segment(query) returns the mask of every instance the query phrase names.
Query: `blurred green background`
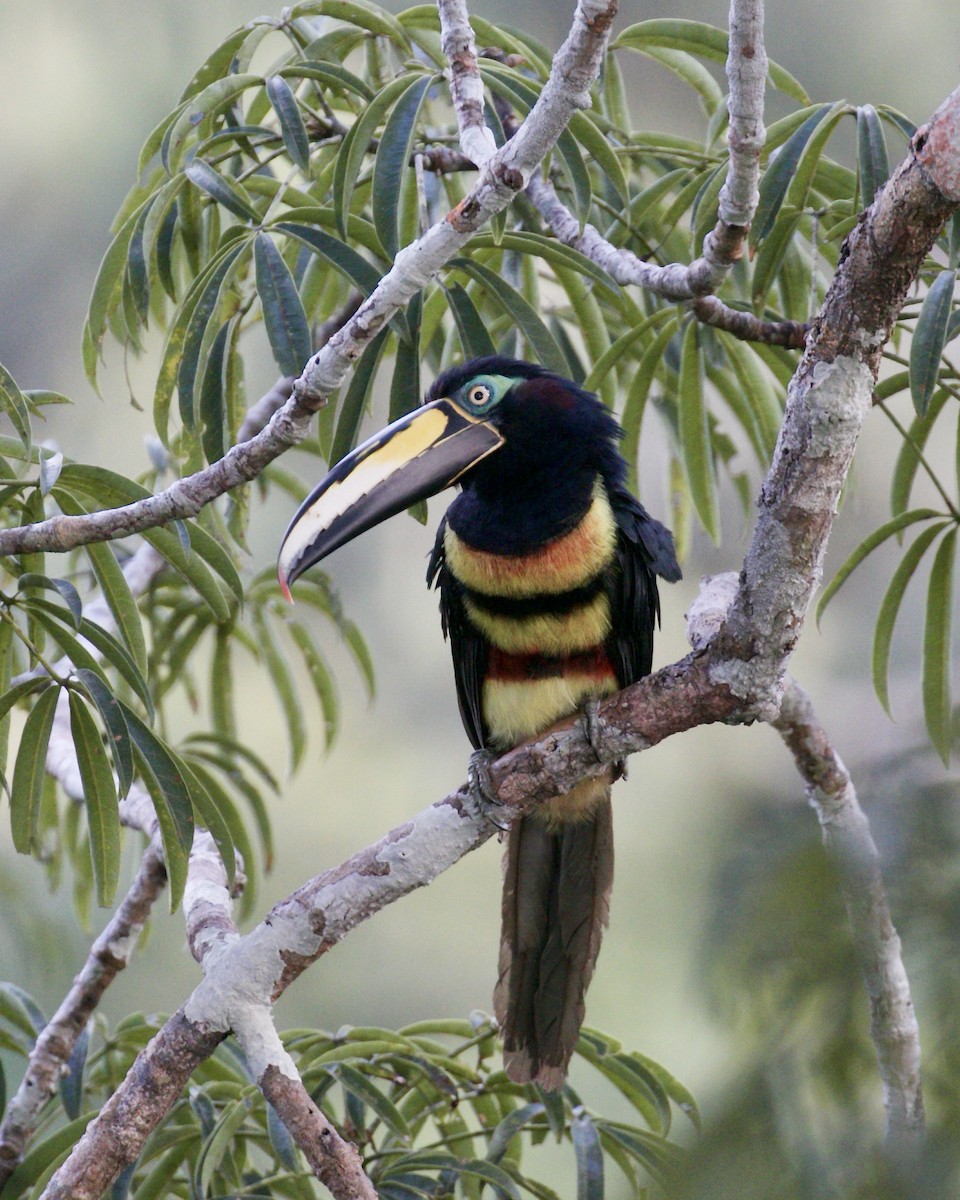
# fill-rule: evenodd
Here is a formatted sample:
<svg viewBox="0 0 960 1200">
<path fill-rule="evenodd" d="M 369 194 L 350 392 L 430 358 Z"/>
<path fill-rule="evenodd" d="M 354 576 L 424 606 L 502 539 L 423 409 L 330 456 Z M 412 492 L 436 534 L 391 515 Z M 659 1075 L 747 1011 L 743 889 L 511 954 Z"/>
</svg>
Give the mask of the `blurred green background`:
<svg viewBox="0 0 960 1200">
<path fill-rule="evenodd" d="M 618 874 L 610 928 L 589 998 L 588 1021 L 667 1065 L 716 1117 L 739 1087 L 755 1098 L 807 1094 L 786 1063 L 790 1046 L 831 1074 L 836 1096 L 871 1072 L 863 1048 L 864 1011 L 832 882 L 818 853 L 816 824 L 786 751 L 767 728 L 704 728 L 633 760 L 629 782 L 616 788 Z M 120 2 L 116 0 L 1 0 L 0 16 L 0 359 L 22 386 L 58 389 L 76 400 L 75 408 L 51 410 L 48 436 L 72 456 L 137 473 L 145 465 L 150 416 L 132 406 L 121 354 L 108 345 L 101 400 L 84 380 L 78 351 L 85 306 L 112 218 L 133 178 L 139 146 L 207 53 L 236 25 L 265 11 L 250 0 Z M 277 866 L 264 882 L 256 912 L 460 784 L 468 756 L 434 599 L 424 589 L 425 560 L 445 499 L 433 500 L 427 529 L 401 517 L 345 548 L 329 564 L 345 604 L 368 638 L 378 669 L 378 697 L 369 707 L 346 656 L 333 651 L 343 702 L 343 733 L 328 757 L 317 747 L 274 808 Z M 956 1053 L 955 980 L 942 948 L 955 958 L 954 776 L 921 750 L 918 615 L 900 624 L 894 651 L 893 725 L 877 703 L 869 683 L 869 637 L 893 553 L 872 558 L 843 589 L 818 632 L 810 622 L 792 665 L 854 774 L 887 860 L 926 1037 L 928 1078 L 934 1099 Z M 431 885 L 369 922 L 293 987 L 277 1010 L 281 1025 L 400 1024 L 424 1017 L 488 1007 L 495 974 L 500 852 L 492 843 Z M 797 76 L 815 99 L 891 103 L 920 123 L 957 83 L 957 9 L 947 0 L 791 4 L 778 0 L 768 4 L 767 51 Z M 15 980 L 51 1011 L 81 961 L 88 938 L 76 929 L 68 888 L 49 896 L 39 870 L 12 852 L 5 813 L 0 821 L 0 978 Z M 199 975 L 185 945 L 181 918 L 160 911 L 152 922 L 149 944 L 112 989 L 104 1008 L 114 1020 L 132 1008 L 170 1011 L 180 1004 Z M 886 480 L 896 447 L 876 420 L 868 426 L 831 549 L 832 569 L 886 514 Z M 720 550 L 699 538 L 681 585 L 664 589 L 657 665 L 685 654 L 683 614 L 703 573 L 739 569 L 750 523 L 729 496 Z M 699 126 L 685 96 L 652 64 L 630 82 L 636 125 L 691 132 Z M 251 670 L 240 683 L 249 699 L 245 736 L 283 778 L 286 748 L 269 686 Z M 476 0 L 475 11 L 495 21 L 520 21 L 551 46 L 561 39 L 573 4 L 534 3 Z M 624 0 L 618 26 L 650 16 L 685 16 L 725 25 L 726 5 L 708 0 L 647 6 Z M 291 511 L 277 504 L 254 530 L 254 568 L 269 564 Z M 657 515 L 666 516 L 666 486 L 653 442 L 646 452 L 642 499 Z M 135 394 L 148 401 L 155 359 L 127 364 Z M 274 380 L 267 354 L 246 368 L 251 399 Z M 879 1084 L 869 1082 L 866 1118 L 880 1127 Z M 826 1146 L 815 1115 L 809 1114 L 811 1136 Z M 794 1142 L 802 1135 L 795 1111 L 787 1123 Z M 918 588 L 907 597 L 916 615 L 924 597 Z M 193 715 L 184 709 L 180 733 L 189 732 Z M 841 1043 L 852 1030 L 856 1052 Z"/>
</svg>

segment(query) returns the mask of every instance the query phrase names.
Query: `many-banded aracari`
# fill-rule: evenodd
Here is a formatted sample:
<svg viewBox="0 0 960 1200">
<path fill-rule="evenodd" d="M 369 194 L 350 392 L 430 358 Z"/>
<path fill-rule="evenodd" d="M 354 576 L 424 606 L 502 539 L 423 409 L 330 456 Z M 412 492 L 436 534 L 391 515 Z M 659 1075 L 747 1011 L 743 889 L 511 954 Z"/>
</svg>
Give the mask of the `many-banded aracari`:
<svg viewBox="0 0 960 1200">
<path fill-rule="evenodd" d="M 441 522 L 426 579 L 439 587 L 443 630 L 450 641 L 460 710 L 469 739 L 480 754 L 502 752 L 602 696 L 637 680 L 651 670 L 653 634 L 659 615 L 656 575 L 672 581 L 680 577 L 670 533 L 625 489 L 626 466 L 617 447 L 620 427 L 598 398 L 539 366 L 493 355 L 447 371 L 435 381 L 422 408 L 398 420 L 344 458 L 308 496 L 287 531 L 280 553 L 279 576 L 283 588 L 338 546 L 418 500 L 458 483 L 461 489 Z M 493 1001 L 505 1044 L 505 1064 L 511 1078 L 560 1088 L 583 1021 L 584 997 L 607 920 L 613 861 L 610 785 L 621 771 L 613 767 L 511 824 L 504 864 L 500 974 Z"/>
</svg>

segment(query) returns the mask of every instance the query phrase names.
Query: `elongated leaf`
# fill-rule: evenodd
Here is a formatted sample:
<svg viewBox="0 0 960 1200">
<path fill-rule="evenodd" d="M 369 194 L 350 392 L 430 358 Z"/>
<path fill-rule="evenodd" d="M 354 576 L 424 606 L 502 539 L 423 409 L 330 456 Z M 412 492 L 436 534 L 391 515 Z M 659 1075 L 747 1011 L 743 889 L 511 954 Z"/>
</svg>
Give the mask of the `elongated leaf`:
<svg viewBox="0 0 960 1200">
<path fill-rule="evenodd" d="M 170 749 L 141 719 L 134 711 L 121 701 L 120 706 L 142 768 L 146 767 L 155 780 L 162 794 L 164 807 L 169 815 L 171 829 L 175 834 L 177 846 L 184 853 L 189 853 L 192 843 L 194 828 L 193 806 L 180 759 Z"/>
<path fill-rule="evenodd" d="M 248 1098 L 242 1098 L 227 1106 L 221 1114 L 211 1135 L 206 1139 L 198 1157 L 194 1174 L 196 1196 L 205 1196 L 209 1194 L 211 1185 L 223 1162 L 225 1156 L 237 1137 L 237 1133 L 249 1114 L 250 1102 Z"/>
<path fill-rule="evenodd" d="M 96 705 L 107 731 L 113 759 L 119 797 L 123 798 L 129 790 L 133 773 L 133 756 L 129 732 L 120 704 L 99 675 L 86 669 L 79 669 L 77 673 L 78 678 Z"/>
<path fill-rule="evenodd" d="M 188 98 L 176 118 L 167 129 L 160 148 L 161 155 L 165 166 L 170 175 L 176 174 L 182 160 L 183 151 L 188 138 L 206 119 L 234 102 L 246 89 L 263 84 L 262 77 L 254 74 L 232 74 L 215 80 Z"/>
<path fill-rule="evenodd" d="M 639 493 L 639 482 L 637 468 L 641 427 L 648 397 L 657 370 L 661 368 L 666 347 L 677 332 L 678 322 L 675 311 L 671 310 L 669 319 L 646 349 L 634 374 L 624 404 L 621 421 L 624 432 L 624 453 L 629 466 L 628 480 L 632 490 Z"/>
<path fill-rule="evenodd" d="M 404 74 L 398 76 L 376 95 L 350 129 L 344 139 L 337 157 L 333 180 L 334 206 L 338 231 L 345 241 L 347 236 L 347 227 L 355 186 L 365 156 L 368 152 L 371 138 L 376 128 L 389 110 L 409 88 L 421 80 L 420 73 L 414 75 Z"/>
<path fill-rule="evenodd" d="M 296 770 L 301 762 L 307 746 L 307 732 L 301 704 L 289 668 L 286 657 L 281 650 L 271 625 L 262 614 L 255 614 L 255 622 L 259 652 L 268 672 L 284 713 L 287 733 L 290 743 L 291 769 Z"/>
<path fill-rule="evenodd" d="M 305 172 L 309 171 L 310 148 L 308 134 L 294 93 L 287 81 L 280 75 L 271 75 L 266 82 L 266 91 L 279 120 L 282 138 L 288 153 L 293 161 Z"/>
<path fill-rule="evenodd" d="M 694 506 L 704 529 L 715 543 L 719 542 L 719 515 L 713 459 L 706 406 L 703 393 L 703 382 L 698 323 L 692 321 L 685 331 L 682 344 L 678 388 L 678 407 L 679 429 L 684 465 Z"/>
<path fill-rule="evenodd" d="M 938 389 L 934 394 L 923 417 L 916 416 L 911 423 L 897 457 L 891 481 L 890 510 L 895 517 L 907 509 L 922 455 L 931 431 L 936 421 L 950 397 L 946 389 Z M 908 382 L 908 372 L 900 372 L 897 377 L 901 388 Z M 879 385 L 876 393 L 880 395 Z"/>
<path fill-rule="evenodd" d="M 951 270 L 941 272 L 934 281 L 923 301 L 911 343 L 909 369 L 910 387 L 916 412 L 921 416 L 925 414 L 937 385 L 940 367 L 940 359 L 945 343 L 957 272 Z"/>
<path fill-rule="evenodd" d="M 896 621 L 906 588 L 922 558 L 936 537 L 950 524 L 942 521 L 920 532 L 915 540 L 908 548 L 890 580 L 878 613 L 874 634 L 872 654 L 872 671 L 874 687 L 880 702 L 891 716 L 888 687 L 890 650 Z"/>
<path fill-rule="evenodd" d="M 932 742 L 946 765 L 949 764 L 953 738 L 953 719 L 950 682 L 953 585 L 957 532 L 955 527 L 943 537 L 934 559 L 929 580 L 924 630 L 922 689 L 925 721 Z"/>
<path fill-rule="evenodd" d="M 912 524 L 922 521 L 940 518 L 944 515 L 932 509 L 922 508 L 900 514 L 880 527 L 863 540 L 842 565 L 827 588 L 823 592 L 816 610 L 817 624 L 830 601 L 857 566 L 864 561 L 867 556 L 891 537 L 900 533 Z"/>
<path fill-rule="evenodd" d="M 49 743 L 59 692 L 59 688 L 50 688 L 41 694 L 26 720 L 21 738 L 12 782 L 10 804 L 12 837 L 15 848 L 21 853 L 30 853 L 35 843 L 47 748 Z"/>
<path fill-rule="evenodd" d="M 331 462 L 337 463 L 355 446 L 360 425 L 378 363 L 389 331 L 385 328 L 369 343 L 357 363 L 341 404 L 331 452 Z"/>
<path fill-rule="evenodd" d="M 604 1160 L 597 1129 L 589 1115 L 581 1106 L 574 1110 L 571 1125 L 571 1134 L 577 1162 L 577 1200 L 602 1200 L 604 1193 Z"/>
<path fill-rule="evenodd" d="M 494 354 L 496 349 L 485 324 L 480 314 L 466 290 L 455 283 L 445 290 L 456 323 L 464 360 Z"/>
<path fill-rule="evenodd" d="M 591 111 L 575 112 L 571 118 L 568 127 L 573 136 L 604 174 L 621 201 L 625 204 L 629 201 L 629 190 L 625 174 L 619 157 L 602 131 L 595 123 Z M 608 58 L 608 66 L 613 60 Z"/>
<path fill-rule="evenodd" d="M 312 341 L 309 326 L 295 282 L 272 238 L 266 234 L 258 234 L 255 244 L 256 281 L 268 337 L 275 361 L 284 375 L 299 375 L 312 352 Z"/>
<path fill-rule="evenodd" d="M 543 1115 L 544 1107 L 541 1103 L 533 1102 L 524 1105 L 508 1113 L 493 1130 L 489 1140 L 486 1157 L 493 1162 L 501 1162 L 513 1138 L 530 1123 Z"/>
<path fill-rule="evenodd" d="M 750 244 L 755 246 L 770 233 L 804 151 L 817 128 L 831 110 L 832 105 L 824 104 L 816 107 L 779 150 L 767 167 L 760 182 L 758 206 L 750 232 Z"/>
<path fill-rule="evenodd" d="M 529 344 L 536 360 L 542 365 L 562 375 L 566 368 L 566 360 L 562 350 L 535 310 L 522 294 L 491 269 L 473 260 L 455 258 L 448 266 L 464 271 L 477 281 L 491 298 L 495 300 L 514 320 Z"/>
<path fill-rule="evenodd" d="M 508 231 L 503 233 L 498 243 L 490 234 L 478 233 L 468 243 L 469 250 L 499 248 L 537 257 L 552 266 L 572 269 L 600 286 L 606 299 L 619 306 L 622 302 L 622 290 L 607 272 L 573 247 L 568 247 L 554 239 L 532 231 Z"/>
<path fill-rule="evenodd" d="M 391 423 L 417 407 L 421 401 L 420 368 L 420 331 L 423 301 L 422 292 L 418 292 L 408 305 L 406 317 L 411 336 L 408 341 L 398 337 L 396 348 L 394 367 L 390 390 L 389 419 Z"/>
<path fill-rule="evenodd" d="M 23 445 L 25 452 L 29 455 L 32 447 L 30 414 L 26 398 L 7 369 L 0 363 L 0 410 L 7 413 Z"/>
<path fill-rule="evenodd" d="M 369 1107 L 386 1126 L 400 1138 L 410 1138 L 410 1128 L 398 1109 L 375 1084 L 369 1081 L 364 1073 L 345 1062 L 337 1064 L 331 1068 L 331 1073 L 339 1080 L 345 1091 L 351 1093 Z"/>
<path fill-rule="evenodd" d="M 84 795 L 92 863 L 99 905 L 106 906 L 112 902 L 118 884 L 121 843 L 117 791 L 97 726 L 81 697 L 72 690 L 69 697 L 71 729 Z"/>
<path fill-rule="evenodd" d="M 236 877 L 236 849 L 227 815 L 232 809 L 229 800 L 214 778 L 199 765 L 178 757 L 179 769 L 189 784 L 189 791 L 197 821 L 208 830 L 216 843 L 227 878 L 228 889 L 232 891 Z M 231 815 L 237 818 L 234 810 Z"/>
<path fill-rule="evenodd" d="M 426 75 L 412 84 L 397 101 L 384 126 L 374 162 L 371 197 L 375 226 L 389 258 L 394 258 L 400 246 L 399 211 L 404 179 L 410 171 L 409 163 L 417 122 L 423 102 L 436 77 Z"/>
<path fill-rule="evenodd" d="M 329 16 L 388 39 L 403 51 L 409 53 L 412 49 L 409 36 L 398 18 L 377 5 L 356 3 L 352 0 L 304 0 L 287 10 L 287 20 L 293 22 L 303 17 Z"/>
<path fill-rule="evenodd" d="M 201 426 L 201 440 L 205 457 L 210 464 L 221 459 L 230 445 L 224 381 L 226 351 L 233 328 L 233 322 L 226 322 L 219 330 L 212 344 L 203 372 L 198 399 L 198 414 Z"/>
<path fill-rule="evenodd" d="M 70 614 L 74 629 L 79 628 L 82 618 L 82 604 L 78 593 L 74 585 L 69 580 L 52 578 L 28 572 L 19 577 L 17 589 L 18 592 L 34 589 L 44 589 L 55 591 L 66 604 Z"/>
<path fill-rule="evenodd" d="M 334 681 L 319 649 L 305 626 L 295 620 L 288 623 L 289 634 L 300 652 L 319 702 L 324 719 L 325 747 L 329 749 L 337 736 L 339 703 Z"/>
<path fill-rule="evenodd" d="M 857 109 L 858 163 L 860 179 L 861 203 L 866 206 L 871 204 L 876 193 L 885 183 L 889 175 L 889 165 L 881 122 L 877 111 L 870 105 L 865 105 Z"/>
<path fill-rule="evenodd" d="M 374 93 L 362 79 L 348 70 L 339 63 L 312 60 L 290 64 L 281 68 L 278 74 L 285 79 L 294 79 L 306 78 L 327 84 L 331 89 L 342 94 L 351 93 L 366 101 L 372 100 Z"/>
<path fill-rule="evenodd" d="M 379 282 L 380 272 L 349 245 L 320 229 L 294 221 L 285 220 L 268 227 L 291 235 L 319 254 L 366 296 L 372 292 Z"/>
<path fill-rule="evenodd" d="M 242 185 L 223 175 L 203 159 L 195 159 L 185 167 L 184 175 L 202 191 L 230 212 L 245 222 L 259 223 L 260 215 Z"/>
<path fill-rule="evenodd" d="M 610 50 L 624 48 L 642 50 L 654 45 L 680 50 L 717 62 L 725 62 L 728 51 L 728 36 L 725 30 L 691 20 L 666 18 L 647 20 L 628 27 L 611 43 Z M 782 67 L 770 60 L 768 64 L 768 77 L 772 86 L 802 105 L 809 105 L 809 99 L 799 82 Z"/>
<path fill-rule="evenodd" d="M 52 686 L 53 681 L 45 675 L 36 675 L 19 681 L 0 696 L 0 719 L 4 719 L 16 703 L 27 696 Z M 4 628 L 9 629 L 9 625 L 4 621 Z"/>
<path fill-rule="evenodd" d="M 123 224 L 105 253 L 99 267 L 90 302 L 84 330 L 84 366 L 87 377 L 92 386 L 97 390 L 97 367 L 101 346 L 107 329 L 109 317 L 122 284 L 130 242 L 139 223 L 141 212 L 138 208 Z M 151 204 L 149 200 L 144 202 L 144 206 Z"/>
</svg>

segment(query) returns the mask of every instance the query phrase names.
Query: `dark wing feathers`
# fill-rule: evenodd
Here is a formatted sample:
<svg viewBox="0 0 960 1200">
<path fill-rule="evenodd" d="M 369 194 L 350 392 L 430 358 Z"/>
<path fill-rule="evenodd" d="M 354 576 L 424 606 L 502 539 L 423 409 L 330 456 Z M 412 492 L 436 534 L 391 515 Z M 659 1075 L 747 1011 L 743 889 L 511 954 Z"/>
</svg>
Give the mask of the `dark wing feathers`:
<svg viewBox="0 0 960 1200">
<path fill-rule="evenodd" d="M 487 662 L 488 644 L 467 619 L 464 608 L 461 587 L 445 563 L 444 538 L 446 523 L 446 517 L 441 522 L 429 561 L 427 575 L 428 586 L 436 586 L 440 593 L 440 608 L 443 634 L 450 639 L 458 701 L 462 720 L 469 739 L 475 750 L 486 746 L 487 733 L 482 714 L 482 692 Z"/>
<path fill-rule="evenodd" d="M 676 559 L 672 536 L 665 526 L 650 516 L 639 502 L 624 488 L 615 485 L 609 488 L 609 497 L 618 530 L 615 566 L 608 576 L 608 595 L 611 607 L 612 631 L 607 643 L 607 650 L 621 687 L 626 687 L 651 671 L 654 629 L 659 622 L 659 600 L 656 579 L 657 574 L 672 583 L 680 578 L 680 569 Z"/>
</svg>

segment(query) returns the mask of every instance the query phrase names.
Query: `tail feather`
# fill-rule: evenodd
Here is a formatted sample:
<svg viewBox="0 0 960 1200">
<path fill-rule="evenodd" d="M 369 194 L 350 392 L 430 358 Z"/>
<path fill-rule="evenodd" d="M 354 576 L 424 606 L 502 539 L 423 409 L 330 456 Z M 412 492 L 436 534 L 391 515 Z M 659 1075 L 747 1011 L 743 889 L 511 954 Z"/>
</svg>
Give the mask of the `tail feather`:
<svg viewBox="0 0 960 1200">
<path fill-rule="evenodd" d="M 562 1086 L 584 1015 L 584 998 L 599 951 L 603 928 L 607 925 L 613 868 L 612 810 L 608 790 L 586 818 L 552 824 L 535 814 L 521 819 L 510 831 L 505 859 L 499 979 L 493 1000 L 504 1040 L 506 1072 L 517 1082 L 534 1081 L 551 1090 Z"/>
</svg>

